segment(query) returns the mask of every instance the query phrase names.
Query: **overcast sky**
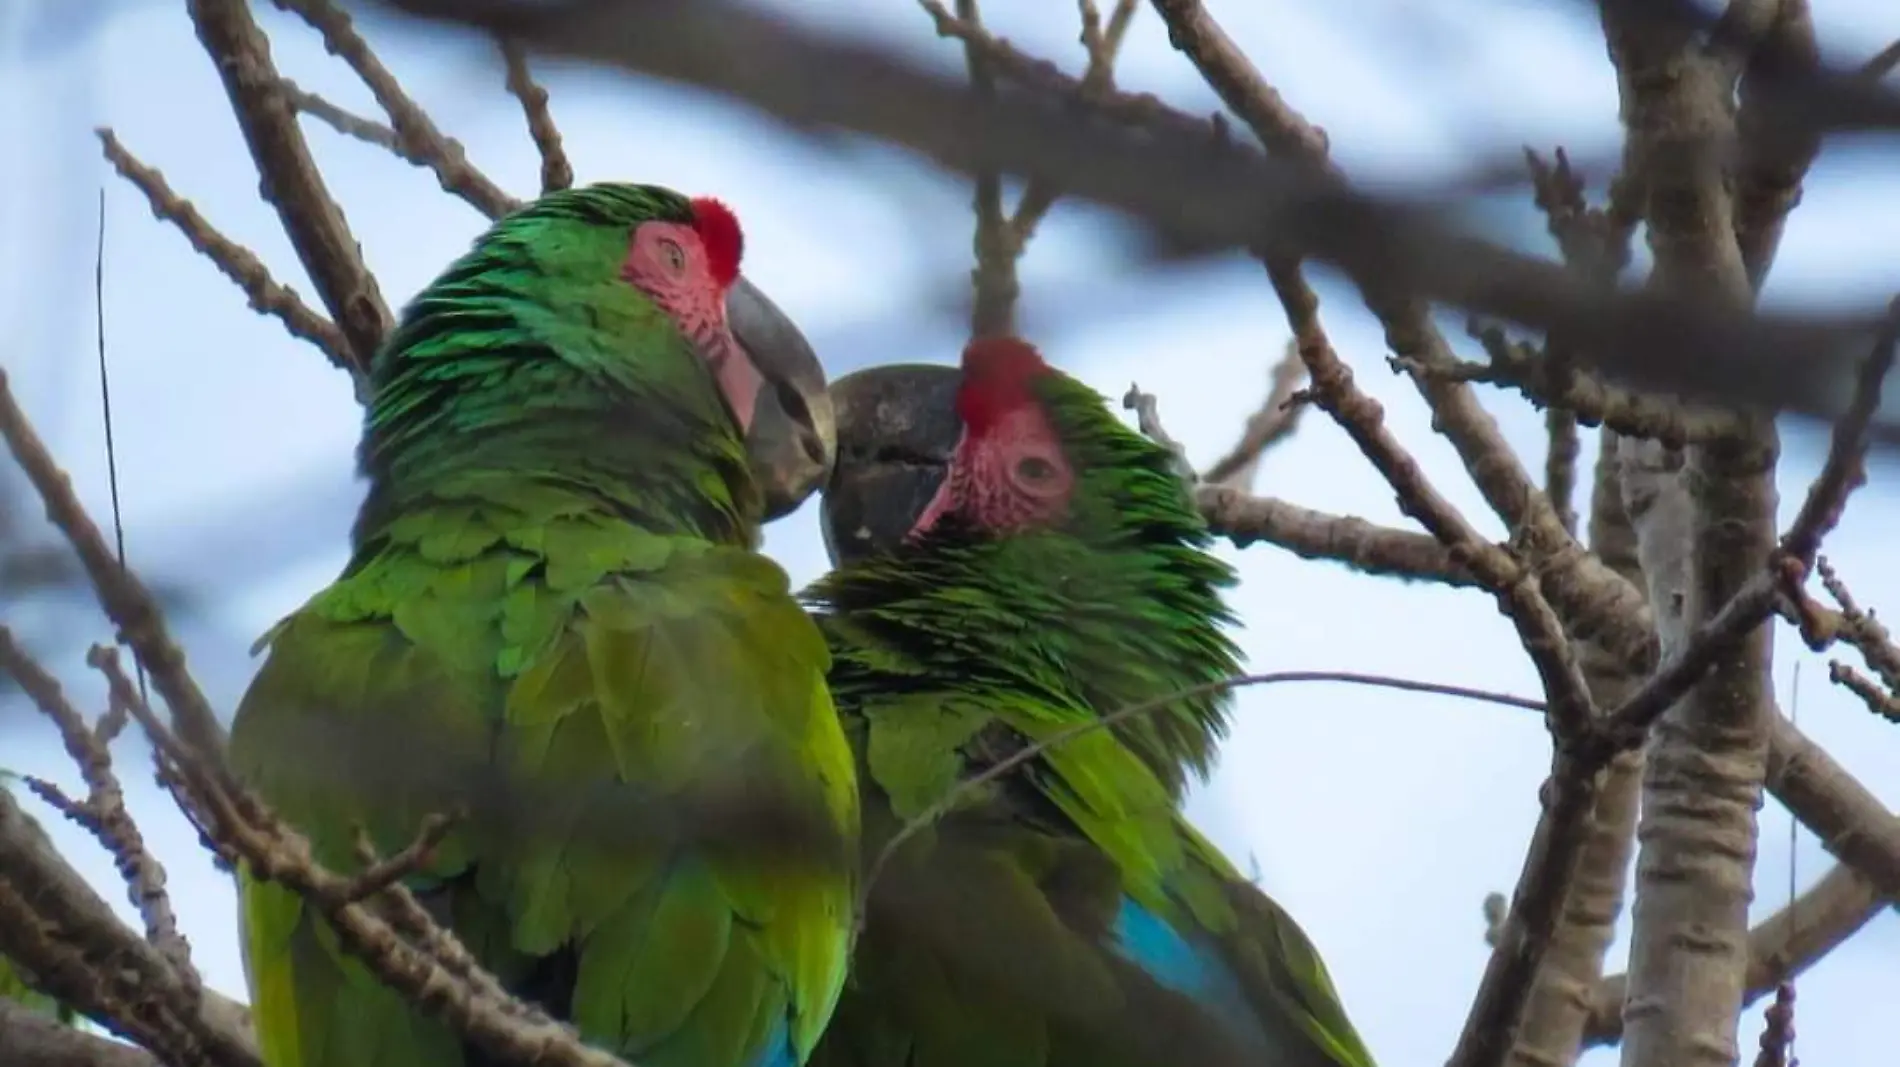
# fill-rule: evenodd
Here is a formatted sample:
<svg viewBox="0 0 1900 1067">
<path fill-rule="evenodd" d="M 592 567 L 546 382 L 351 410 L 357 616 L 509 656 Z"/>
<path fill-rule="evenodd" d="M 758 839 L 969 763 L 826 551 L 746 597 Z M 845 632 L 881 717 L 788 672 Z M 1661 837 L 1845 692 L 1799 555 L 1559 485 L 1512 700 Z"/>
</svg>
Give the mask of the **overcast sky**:
<svg viewBox="0 0 1900 1067">
<path fill-rule="evenodd" d="M 227 707 L 243 691 L 253 638 L 336 574 L 359 489 L 351 469 L 359 416 L 344 375 L 262 316 L 100 164 L 92 127 L 108 123 L 212 220 L 308 293 L 181 4 L 15 0 L 0 12 L 0 315 L 3 367 L 97 516 L 109 514 L 91 293 L 98 185 L 107 185 L 105 312 L 126 542 L 133 566 L 191 597 L 177 623 L 203 683 Z M 1354 1019 L 1387 1067 L 1443 1062 L 1486 960 L 1480 900 L 1514 884 L 1549 750 L 1537 716 L 1419 696 L 1310 686 L 1244 693 L 1219 771 L 1191 804 L 1197 820 L 1301 922 L 1323 951 Z M 801 323 L 834 374 L 889 359 L 954 361 L 964 324 L 941 300 L 968 268 L 968 186 L 881 147 L 818 147 L 714 98 L 585 72 L 551 71 L 544 77 L 580 180 L 647 180 L 728 199 L 746 223 L 748 273 Z M 1614 79 L 1588 5 L 1523 0 L 1361 1 L 1210 0 L 1210 7 L 1292 103 L 1325 128 L 1348 171 L 1369 181 L 1405 183 L 1451 174 L 1471 156 L 1566 144 L 1580 159 L 1613 159 L 1618 137 Z M 1288 331 L 1258 268 L 1238 259 L 1157 279 L 1132 276 L 1125 230 L 1099 211 L 1060 206 L 1024 261 L 1024 329 L 1053 359 L 1115 398 L 1134 380 L 1159 395 L 1167 424 L 1203 465 L 1223 451 L 1258 398 Z M 1375 580 L 1262 547 L 1229 554 L 1243 571 L 1241 640 L 1253 669 L 1342 667 L 1532 694 L 1535 680 L 1508 627 L 1485 595 Z M 1819 162 L 1781 252 L 1768 299 L 1859 305 L 1900 291 L 1900 189 L 1893 152 L 1839 142 Z M 312 144 L 391 304 L 404 301 L 477 235 L 484 221 L 421 171 L 306 122 Z M 518 195 L 534 188 L 539 162 L 483 41 L 370 26 L 384 59 L 491 176 Z M 1885 1063 L 1899 1044 L 1900 921 L 1890 911 L 1800 983 L 1800 1056 L 1828 1067 Z M 243 997 L 229 882 L 214 871 L 125 744 L 131 804 L 169 869 L 175 902 L 210 983 Z M 1784 633 L 1776 652 L 1781 703 L 1889 804 L 1900 808 L 1900 733 L 1827 684 L 1826 664 Z M 1408 386 L 1385 373 L 1379 328 L 1332 279 L 1320 278 L 1331 337 L 1444 492 L 1489 531 L 1498 529 Z M 1401 524 L 1389 491 L 1343 436 L 1317 414 L 1262 467 L 1260 489 L 1306 505 Z M 1900 568 L 1892 563 L 1900 484 L 1891 462 L 1878 465 L 1827 550 L 1865 602 L 1900 611 Z M 110 637 L 86 602 L 33 598 L 4 610 L 84 697 L 100 689 L 79 665 L 86 642 Z M 1216 103 L 1144 7 L 1124 53 L 1121 82 L 1204 113 Z M 961 59 L 912 5 L 893 0 L 786 5 L 891 40 L 955 70 Z M 1786 812 L 1765 806 L 1755 917 L 1767 915 L 1832 862 L 1805 832 L 1791 855 Z M 278 64 L 299 83 L 369 115 L 370 97 L 301 25 L 265 10 Z M 1900 35 L 1900 9 L 1886 0 L 1815 0 L 1817 24 L 1836 56 L 1858 60 Z M 1019 44 L 1079 67 L 1073 4 L 1010 0 L 989 21 Z M 51 731 L 16 704 L 0 709 L 0 766 L 74 779 Z M 802 584 L 826 566 L 811 506 L 771 529 L 766 546 Z M 1784 435 L 1783 516 L 1793 514 L 1825 443 L 1793 427 Z M 1496 396 L 1489 404 L 1530 463 L 1542 465 L 1541 415 Z M 78 830 L 53 826 L 75 861 L 130 916 L 107 858 Z M 1532 241 L 1539 223 L 1522 204 L 1511 217 Z M 1760 1015 L 1751 1011 L 1741 1039 L 1750 1058 Z"/>
</svg>

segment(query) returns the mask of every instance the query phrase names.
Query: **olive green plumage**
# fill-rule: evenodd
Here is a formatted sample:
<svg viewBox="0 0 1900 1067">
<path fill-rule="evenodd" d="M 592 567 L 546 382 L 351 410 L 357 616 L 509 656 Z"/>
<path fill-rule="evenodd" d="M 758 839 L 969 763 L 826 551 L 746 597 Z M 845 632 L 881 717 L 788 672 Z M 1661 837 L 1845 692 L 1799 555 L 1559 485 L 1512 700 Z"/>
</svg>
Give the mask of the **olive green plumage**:
<svg viewBox="0 0 1900 1067">
<path fill-rule="evenodd" d="M 1202 693 L 1152 713 L 1063 741 L 987 787 L 899 847 L 876 881 L 850 984 L 812 1064 L 830 1067 L 1142 1067 L 1178 1063 L 1248 1064 L 1252 1067 L 1370 1067 L 1372 1060 L 1344 1013 L 1318 954 L 1289 916 L 1242 877 L 1178 810 L 1187 772 L 1205 772 L 1225 726 L 1226 694 Z M 833 648 L 832 690 L 859 756 L 867 869 L 893 835 L 963 780 L 1035 741 L 1116 710 L 1239 673 L 1235 647 L 1219 628 L 1231 618 L 1220 597 L 1235 575 L 1208 551 L 1210 539 L 1164 449 L 1121 425 L 1096 393 L 1060 374 L 1044 373 L 1032 383 L 1076 475 L 1066 521 L 997 535 L 952 515 L 913 542 L 846 562 L 805 592 Z"/>
<path fill-rule="evenodd" d="M 373 366 L 373 394 L 358 460 L 370 483 L 343 575 L 264 637 L 270 652 L 240 707 L 232 736 L 232 763 L 334 868 L 352 868 L 354 826 L 364 825 L 385 854 L 403 847 L 429 812 L 468 808 L 412 887 L 502 980 L 576 1024 L 585 1038 L 651 1067 L 755 1067 L 800 1061 L 823 1027 L 842 982 L 854 878 L 848 862 L 760 856 L 754 839 L 668 837 L 668 808 L 722 783 L 785 798 L 849 846 L 858 831 L 853 764 L 823 681 L 829 654 L 777 566 L 755 552 L 762 504 L 738 429 L 703 361 L 660 308 L 617 276 L 632 230 L 647 220 L 687 221 L 689 202 L 655 186 L 601 185 L 550 195 L 499 222 L 414 301 Z M 294 894 L 246 876 L 241 881 L 246 959 L 261 1042 L 269 1067 L 447 1067 L 484 1061 L 341 953 L 331 928 Z M 595 836 L 602 822 L 651 836 Z"/>
</svg>

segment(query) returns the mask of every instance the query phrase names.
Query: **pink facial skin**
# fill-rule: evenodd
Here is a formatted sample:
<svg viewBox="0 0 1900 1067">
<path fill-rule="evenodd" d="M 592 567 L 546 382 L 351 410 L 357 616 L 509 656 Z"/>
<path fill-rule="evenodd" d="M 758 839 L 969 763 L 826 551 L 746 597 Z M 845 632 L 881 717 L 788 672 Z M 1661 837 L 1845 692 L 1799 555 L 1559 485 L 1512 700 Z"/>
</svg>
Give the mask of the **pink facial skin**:
<svg viewBox="0 0 1900 1067">
<path fill-rule="evenodd" d="M 635 229 L 620 276 L 640 290 L 666 312 L 709 364 L 743 435 L 750 429 L 762 376 L 733 335 L 727 323 L 725 295 L 737 273 L 738 242 L 736 222 L 711 234 L 723 247 L 708 251 L 708 226 L 650 220 Z"/>
<path fill-rule="evenodd" d="M 981 529 L 1002 533 L 1059 522 L 1065 517 L 1074 485 L 1074 472 L 1055 430 L 1030 387 L 1034 378 L 1049 371 L 1033 348 L 1014 338 L 990 338 L 971 343 L 963 358 L 964 381 L 956 403 L 965 426 L 942 485 L 908 535 L 914 540 L 936 525 L 946 513 L 959 513 Z"/>
</svg>

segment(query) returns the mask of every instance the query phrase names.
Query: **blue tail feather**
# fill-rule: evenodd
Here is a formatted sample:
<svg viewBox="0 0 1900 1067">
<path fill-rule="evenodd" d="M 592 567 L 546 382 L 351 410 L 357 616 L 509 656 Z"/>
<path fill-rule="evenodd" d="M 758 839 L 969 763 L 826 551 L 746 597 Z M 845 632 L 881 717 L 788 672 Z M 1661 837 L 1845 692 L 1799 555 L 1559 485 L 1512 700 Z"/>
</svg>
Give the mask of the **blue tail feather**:
<svg viewBox="0 0 1900 1067">
<path fill-rule="evenodd" d="M 774 1026 L 757 1056 L 753 1059 L 751 1067 L 798 1067 L 799 1059 L 791 1037 L 789 1018 L 781 1018 Z"/>
<path fill-rule="evenodd" d="M 1236 1033 L 1266 1045 L 1266 1033 L 1247 999 L 1238 978 L 1212 945 L 1195 943 L 1128 896 L 1124 895 L 1113 929 L 1116 951 L 1164 986 L 1192 1000 L 1233 1027 Z"/>
</svg>

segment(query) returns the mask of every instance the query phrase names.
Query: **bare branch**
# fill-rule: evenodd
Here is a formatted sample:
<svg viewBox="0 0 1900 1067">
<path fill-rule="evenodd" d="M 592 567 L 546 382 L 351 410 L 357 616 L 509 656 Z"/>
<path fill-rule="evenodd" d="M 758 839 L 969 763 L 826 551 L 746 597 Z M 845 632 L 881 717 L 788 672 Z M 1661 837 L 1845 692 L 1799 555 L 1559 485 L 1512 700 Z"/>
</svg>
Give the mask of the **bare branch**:
<svg viewBox="0 0 1900 1067">
<path fill-rule="evenodd" d="M 1265 242 L 1338 265 L 1366 289 L 1407 293 L 1573 335 L 1583 357 L 1629 383 L 1763 403 L 1831 419 L 1838 412 L 1837 384 L 1847 377 L 1837 345 L 1867 328 L 1869 317 L 1741 313 L 1663 294 L 1597 292 L 1557 265 L 1453 229 L 1437 208 L 1374 198 L 1304 165 L 1281 163 L 1250 151 L 1210 145 L 1205 123 L 1129 127 L 1106 106 L 1081 105 L 1037 87 L 987 106 L 972 99 L 966 84 L 893 57 L 887 49 L 794 25 L 786 17 L 721 0 L 642 0 L 638 3 L 524 4 L 493 0 L 384 0 L 405 10 L 505 33 L 536 49 L 594 60 L 719 91 L 763 110 L 806 133 L 829 128 L 874 136 L 966 173 L 995 168 L 1058 182 L 1070 193 L 1135 215 L 1173 251 L 1196 254 Z M 1727 356 L 1718 372 L 1683 353 L 1722 350 Z M 1883 442 L 1900 435 L 1900 429 L 1881 423 L 1875 434 Z M 1827 100 L 1852 96 L 1828 84 Z M 1558 581 L 1583 581 L 1560 566 Z M 1416 355 L 1408 338 L 1400 354 Z"/>
<path fill-rule="evenodd" d="M 1725 410 L 1692 408 L 1668 396 L 1613 385 L 1550 354 L 1539 357 L 1527 343 L 1511 341 L 1499 325 L 1473 320 L 1468 325 L 1469 335 L 1480 342 L 1488 361 L 1483 364 L 1457 361 L 1435 365 L 1399 358 L 1394 361 L 1407 372 L 1454 382 L 1480 382 L 1513 388 L 1537 406 L 1567 413 L 1583 425 L 1606 427 L 1626 436 L 1655 439 L 1675 448 L 1732 435 L 1739 429 L 1738 420 Z M 1561 356 L 1564 346 L 1546 346 Z"/>
<path fill-rule="evenodd" d="M 1790 1067 L 1789 1053 L 1794 1039 L 1794 1013 L 1795 989 L 1791 982 L 1783 982 L 1777 987 L 1775 1000 L 1764 1012 L 1765 1023 L 1754 1067 Z"/>
<path fill-rule="evenodd" d="M 1623 1062 L 1733 1067 L 1736 1017 L 1741 1009 L 1760 791 L 1767 768 L 1771 627 L 1761 625 L 1781 575 L 1763 573 L 1774 544 L 1776 433 L 1771 417 L 1739 409 L 1745 428 L 1733 436 L 1687 447 L 1682 471 L 1666 491 L 1687 497 L 1690 517 L 1682 584 L 1665 588 L 1645 555 L 1654 603 L 1677 597 L 1683 607 L 1663 641 L 1678 653 L 1623 710 L 1631 714 L 1645 697 L 1662 714 L 1648 754 L 1636 876 L 1641 907 L 1634 911 Z M 1645 183 L 1647 236 L 1656 264 L 1650 289 L 1739 310 L 1751 306 L 1753 291 L 1732 223 L 1734 213 L 1723 149 L 1736 135 L 1730 99 L 1738 67 L 1728 54 L 1620 3 L 1602 5 L 1603 25 L 1617 73 L 1630 157 Z M 1725 14 L 1741 22 L 1756 19 L 1763 6 L 1750 0 Z"/>
<path fill-rule="evenodd" d="M 1883 386 L 1900 348 L 1900 296 L 1890 304 L 1889 317 L 1864 362 L 1848 412 L 1835 426 L 1822 470 L 1811 485 L 1798 516 L 1780 541 L 1780 551 L 1799 563 L 1802 578 L 1814 564 L 1824 537 L 1838 524 L 1849 494 L 1865 481 L 1864 465 L 1868 428 L 1881 403 Z"/>
<path fill-rule="evenodd" d="M 359 246 L 316 167 L 270 57 L 268 41 L 252 17 L 246 0 L 188 0 L 187 6 L 200 39 L 218 71 L 262 180 L 261 196 L 274 207 L 306 271 L 349 346 L 359 401 L 367 397 L 367 367 L 394 321 L 375 280 L 363 263 Z"/>
<path fill-rule="evenodd" d="M 541 190 L 544 194 L 569 188 L 574 180 L 573 170 L 566 156 L 560 132 L 550 113 L 548 93 L 532 77 L 525 53 L 515 44 L 502 38 L 498 43 L 505 63 L 507 89 L 520 102 L 532 138 L 541 157 Z"/>
<path fill-rule="evenodd" d="M 455 820 L 443 815 L 431 815 L 426 817 L 412 842 L 397 853 L 379 859 L 367 831 L 359 827 L 357 832 L 356 855 L 365 868 L 352 878 L 344 890 L 344 898 L 351 903 L 359 902 L 380 893 L 420 870 L 430 862 L 436 849 L 455 825 Z"/>
<path fill-rule="evenodd" d="M 1563 528 L 1574 537 L 1577 531 L 1577 516 L 1573 501 L 1581 446 L 1578 419 L 1575 412 L 1567 408 L 1552 406 L 1545 411 L 1547 443 L 1544 490 L 1552 505 Z"/>
<path fill-rule="evenodd" d="M 1776 0 L 1774 17 L 1749 58 L 1739 83 L 1740 108 L 1736 120 L 1740 159 L 1735 185 L 1733 224 L 1751 288 L 1759 291 L 1771 266 L 1788 215 L 1800 201 L 1803 179 L 1821 150 L 1820 132 L 1774 120 L 1775 83 L 1812 77 L 1821 67 L 1809 0 Z"/>
<path fill-rule="evenodd" d="M 1838 661 L 1831 661 L 1829 665 L 1830 682 L 1844 687 L 1857 696 L 1869 710 L 1890 722 L 1900 724 L 1900 700 L 1878 684 L 1849 665 Z"/>
<path fill-rule="evenodd" d="M 1041 221 L 1060 194 L 1059 188 L 1046 180 L 1032 180 L 1025 189 L 1013 217 L 1005 212 L 1000 171 L 986 167 L 974 173 L 973 204 L 975 215 L 972 336 L 1014 333 L 1015 306 L 1021 294 L 1016 265 Z M 938 35 L 962 40 L 971 87 L 981 101 L 993 103 L 997 94 L 991 66 L 996 53 L 1006 53 L 1005 58 L 1024 58 L 984 31 L 977 0 L 957 0 L 954 16 L 936 0 L 919 0 L 920 5 L 932 19 Z M 1112 84 L 1113 64 L 1137 5 L 1136 0 L 1119 0 L 1105 31 L 1093 0 L 1079 0 L 1083 42 L 1089 63 L 1077 91 L 1096 96 Z"/>
<path fill-rule="evenodd" d="M 1900 689 L 1900 647 L 1896 647 L 1887 629 L 1872 612 L 1863 609 L 1854 597 L 1845 582 L 1824 558 L 1818 564 L 1824 587 L 1840 607 L 1827 631 L 1827 640 L 1812 644 L 1818 652 L 1835 638 L 1846 642 L 1860 652 L 1865 662 L 1874 669 L 1888 689 Z"/>
<path fill-rule="evenodd" d="M 401 150 L 398 136 L 391 127 L 350 112 L 316 93 L 305 90 L 289 79 L 283 79 L 282 89 L 290 106 L 300 113 L 311 115 L 345 136 L 400 154 Z"/>
<path fill-rule="evenodd" d="M 0 435 L 45 505 L 47 516 L 73 546 L 103 608 L 151 675 L 153 686 L 164 698 L 185 737 L 202 752 L 222 752 L 223 729 L 207 699 L 186 670 L 184 654 L 170 634 L 158 606 L 138 578 L 122 566 L 74 494 L 69 478 L 56 464 L 12 396 L 5 372 L 0 370 Z"/>
<path fill-rule="evenodd" d="M 277 282 L 262 262 L 250 250 L 216 230 L 189 202 L 173 192 L 159 170 L 146 165 L 126 150 L 110 127 L 97 129 L 105 154 L 118 173 L 143 193 L 155 216 L 173 224 L 200 254 L 206 257 L 244 293 L 251 309 L 277 318 L 291 334 L 314 345 L 337 367 L 352 372 L 357 365 L 348 342 L 337 326 L 305 305 L 295 291 Z"/>
<path fill-rule="evenodd" d="M 1475 586 L 1479 583 L 1467 568 L 1455 561 L 1451 552 L 1430 535 L 1376 525 L 1359 517 L 1318 512 L 1271 497 L 1255 496 L 1224 485 L 1202 485 L 1196 489 L 1196 503 L 1212 530 L 1231 539 L 1240 549 L 1264 541 L 1307 559 L 1334 561 L 1371 575 L 1442 583 L 1457 586 Z"/>
<path fill-rule="evenodd" d="M 1808 829 L 1815 833 L 1836 858 L 1858 871 L 1888 900 L 1900 902 L 1900 817 L 1890 813 L 1883 803 L 1829 754 L 1782 715 L 1771 716 L 1768 786 Z"/>
<path fill-rule="evenodd" d="M 1177 471 L 1186 483 L 1192 486 L 1198 481 L 1198 476 L 1187 457 L 1185 447 L 1168 433 L 1159 416 L 1157 400 L 1153 395 L 1143 392 L 1137 384 L 1131 383 L 1129 390 L 1125 393 L 1122 402 L 1123 409 L 1135 411 L 1139 431 L 1172 453 Z"/>
<path fill-rule="evenodd" d="M 1015 307 L 1020 291 L 1015 265 L 1023 247 L 1017 243 L 1004 210 L 1001 173 L 992 168 L 977 171 L 973 183 L 973 208 L 975 213 L 974 252 L 977 261 L 971 275 L 974 294 L 971 317 L 971 335 L 975 337 L 1014 334 Z M 965 61 L 972 88 L 978 99 L 988 103 L 995 101 L 995 86 L 982 51 L 966 42 Z M 980 12 L 977 0 L 957 0 L 955 21 L 980 30 Z M 939 3 L 922 0 L 922 6 L 938 22 L 940 35 L 947 35 L 942 27 L 952 20 Z"/>
<path fill-rule="evenodd" d="M 1419 522 L 1498 599 L 1500 607 L 1511 618 L 1540 677 L 1550 702 L 1549 725 L 1561 748 L 1580 738 L 1587 730 L 1594 710 L 1562 625 L 1536 584 L 1535 576 L 1505 550 L 1484 540 L 1457 509 L 1436 491 L 1414 459 L 1383 424 L 1383 407 L 1354 384 L 1352 374 L 1336 356 L 1317 320 L 1317 298 L 1291 264 L 1270 264 L 1269 275 L 1293 323 L 1301 357 L 1311 378 L 1313 402 L 1332 416 L 1394 489 L 1401 510 Z"/>
<path fill-rule="evenodd" d="M 1576 1061 L 1590 1014 L 1586 993 L 1598 984 L 1625 900 L 1639 806 L 1644 753 L 1640 747 L 1617 754 L 1603 772 L 1573 874 L 1571 888 L 1562 905 L 1544 960 L 1531 984 L 1515 1040 L 1505 1061 L 1509 1067 L 1563 1067 Z M 1606 566 L 1636 585 L 1643 582 L 1631 520 L 1623 505 L 1615 433 L 1609 430 L 1600 437 L 1588 525 L 1591 547 Z M 1578 642 L 1579 659 L 1594 702 L 1601 708 L 1625 702 L 1643 681 L 1640 667 L 1607 651 L 1599 642 Z"/>
<path fill-rule="evenodd" d="M 1203 476 L 1207 482 L 1245 489 L 1252 484 L 1260 462 L 1267 451 L 1294 433 L 1308 405 L 1297 394 L 1306 379 L 1305 363 L 1300 359 L 1297 341 L 1290 339 L 1280 361 L 1274 365 L 1266 398 L 1259 409 L 1249 417 L 1240 439 L 1229 452 L 1214 463 Z"/>
<path fill-rule="evenodd" d="M 1882 899 L 1869 881 L 1852 867 L 1838 864 L 1795 900 L 1749 931 L 1745 1004 L 1752 1004 L 1784 982 L 1796 978 L 1853 935 L 1893 903 Z M 1627 976 L 1619 974 L 1603 980 L 1590 994 L 1590 1021 L 1584 1039 L 1589 1046 L 1613 1043 L 1620 1038 Z"/>
<path fill-rule="evenodd" d="M 66 750 L 80 771 L 89 791 L 84 803 L 56 800 L 36 781 L 33 788 L 96 837 L 111 856 L 128 891 L 129 899 L 144 921 L 146 939 L 166 958 L 187 994 L 196 998 L 200 978 L 192 962 L 189 945 L 180 933 L 168 894 L 164 869 L 146 846 L 138 826 L 129 814 L 106 741 L 89 727 L 79 712 L 67 701 L 56 679 L 28 656 L 5 626 L 0 624 L 0 669 L 12 677 L 58 729 Z"/>
<path fill-rule="evenodd" d="M 1077 89 L 1084 98 L 1100 98 L 1113 87 L 1115 63 L 1128 29 L 1139 6 L 1139 0 L 1118 0 L 1104 29 L 1095 0 L 1078 0 L 1082 24 L 1081 42 L 1088 57 L 1085 72 Z M 1063 192 L 1056 184 L 1047 180 L 1032 180 L 1026 187 L 1011 221 L 1011 228 L 1019 243 L 1026 244 Z"/>
<path fill-rule="evenodd" d="M 18 1003 L 0 997 L 0 1053 L 9 1067 L 166 1067 L 152 1054 L 137 1046 L 112 1040 L 36 1012 Z"/>
<path fill-rule="evenodd" d="M 56 851 L 48 837 L 7 791 L 0 790 L 0 952 L 31 970 L 38 988 L 173 1063 L 209 1061 L 230 1067 L 261 1067 L 245 1009 L 206 989 L 193 999 L 167 959 L 119 921 L 111 909 Z M 16 1036 L 8 1031 L 0 1050 L 11 1052 Z"/>
<path fill-rule="evenodd" d="M 350 16 L 328 0 L 273 0 L 279 8 L 294 13 L 319 32 L 328 51 L 344 60 L 360 77 L 389 118 L 397 139 L 392 149 L 406 161 L 434 172 L 442 189 L 467 202 L 492 220 L 516 208 L 517 202 L 470 163 L 461 142 L 440 132 L 424 110 L 411 99 L 357 31 Z"/>
</svg>

